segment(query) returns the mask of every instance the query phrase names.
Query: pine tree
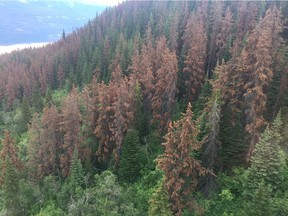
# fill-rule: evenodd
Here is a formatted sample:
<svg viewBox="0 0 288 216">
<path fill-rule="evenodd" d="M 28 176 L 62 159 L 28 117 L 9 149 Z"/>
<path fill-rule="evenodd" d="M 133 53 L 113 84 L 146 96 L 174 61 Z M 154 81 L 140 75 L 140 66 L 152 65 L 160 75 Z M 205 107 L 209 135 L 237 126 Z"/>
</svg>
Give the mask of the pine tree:
<svg viewBox="0 0 288 216">
<path fill-rule="evenodd" d="M 216 51 L 217 49 L 216 56 L 217 60 L 221 63 L 223 58 L 226 61 L 230 59 L 231 57 L 230 49 L 231 47 L 231 40 L 232 34 L 231 36 L 232 30 L 232 23 L 233 21 L 232 14 L 229 7 L 225 10 L 224 17 L 221 23 L 221 32 L 218 33 L 216 43 Z"/>
<path fill-rule="evenodd" d="M 280 38 L 273 36 L 281 31 L 279 10 L 275 7 L 274 7 L 267 10 L 266 14 L 262 21 L 248 39 L 248 43 L 246 48 L 241 54 L 244 62 L 247 66 L 246 70 L 252 72 L 252 76 L 245 84 L 246 93 L 244 95 L 244 99 L 246 106 L 246 130 L 251 136 L 251 140 L 247 156 L 248 162 L 252 155 L 261 130 L 265 123 L 265 120 L 262 113 L 266 110 L 267 94 L 267 89 L 273 77 L 273 53 L 279 46 L 278 41 Z"/>
<path fill-rule="evenodd" d="M 9 132 L 6 129 L 4 132 L 4 138 L 2 142 L 2 148 L 0 152 L 1 170 L 1 184 L 3 193 L 3 197 L 4 205 L 7 215 L 14 215 L 18 216 L 22 215 L 20 206 L 19 205 L 20 200 L 19 199 L 19 185 L 18 170 L 22 169 L 22 164 L 18 157 L 18 149 L 15 145 L 15 141 L 11 137 Z"/>
<path fill-rule="evenodd" d="M 277 55 L 275 55 L 280 47 L 280 39 L 278 34 L 281 30 L 280 11 L 274 6 L 270 6 L 265 16 L 259 23 L 249 36 L 245 48 L 239 53 L 235 53 L 232 59 L 227 63 L 216 67 L 215 71 L 218 75 L 219 80 L 218 84 L 221 90 L 224 100 L 231 103 L 233 112 L 243 110 L 245 110 L 245 130 L 250 136 L 250 145 L 246 157 L 246 161 L 250 160 L 255 148 L 255 144 L 258 140 L 261 132 L 265 127 L 266 121 L 263 114 L 266 110 L 267 95 L 273 76 L 275 67 L 277 66 Z M 253 21 L 253 19 L 247 21 L 247 17 L 242 18 L 248 22 Z M 245 6 L 247 3 L 243 3 Z"/>
<path fill-rule="evenodd" d="M 205 110 L 205 107 L 211 96 L 212 92 L 212 87 L 209 80 L 207 80 L 204 84 L 202 88 L 201 89 L 199 96 L 195 103 L 193 113 L 194 111 L 194 119 L 198 119 L 198 117 L 202 115 Z"/>
<path fill-rule="evenodd" d="M 31 117 L 30 107 L 29 104 L 28 99 L 23 99 L 22 105 L 21 106 L 21 110 L 22 118 L 20 122 L 19 123 L 20 133 L 22 132 L 26 132 L 28 129 L 28 124 L 31 119 L 32 115 Z"/>
<path fill-rule="evenodd" d="M 33 177 L 38 180 L 42 179 L 46 176 L 52 174 L 58 174 L 60 167 L 59 168 L 60 160 L 59 154 L 60 150 L 61 137 L 59 125 L 61 117 L 57 109 L 53 104 L 51 107 L 45 107 L 43 111 L 43 115 L 40 117 L 38 113 L 34 114 L 28 129 L 28 136 L 29 140 L 28 151 L 28 155 L 29 174 Z"/>
<path fill-rule="evenodd" d="M 10 157 L 6 157 L 4 161 L 1 162 L 5 164 L 5 175 L 3 181 L 2 188 L 3 194 L 3 198 L 5 210 L 7 215 L 12 215 L 19 216 L 23 215 L 21 207 L 19 204 L 20 203 L 19 190 L 19 180 L 16 169 L 15 168 L 12 164 Z"/>
<path fill-rule="evenodd" d="M 168 192 L 166 186 L 164 182 L 164 179 L 161 179 L 158 184 L 155 188 L 149 200 L 149 206 L 148 215 L 151 216 L 159 216 L 157 215 L 166 216 L 172 216 L 171 204 L 170 204 Z"/>
<path fill-rule="evenodd" d="M 240 53 L 245 43 L 246 36 L 252 32 L 252 31 L 255 27 L 257 23 L 256 19 L 257 19 L 258 10 L 257 6 L 257 2 L 249 2 L 244 1 L 235 3 L 238 5 L 236 7 L 238 8 L 236 18 L 236 24 L 235 22 L 236 28 L 236 32 L 235 36 L 236 36 L 235 40 L 233 44 L 232 51 L 233 55 L 236 56 Z"/>
<path fill-rule="evenodd" d="M 114 137 L 115 141 L 116 147 L 114 151 L 114 155 L 117 163 L 118 162 L 121 148 L 125 135 L 129 127 L 133 126 L 135 117 L 136 97 L 135 98 L 136 92 L 136 83 L 131 76 L 129 81 L 127 77 L 118 77 L 120 78 L 110 83 L 111 88 L 115 89 L 116 94 L 114 99 L 115 99 L 111 106 L 114 112 L 114 116 L 111 116 L 113 120 L 112 124 L 110 129 Z M 120 71 L 120 65 L 119 67 L 119 73 Z"/>
<path fill-rule="evenodd" d="M 282 124 L 280 114 L 278 114 L 271 127 L 267 127 L 263 134 L 262 134 L 258 143 L 256 144 L 255 153 L 251 160 L 251 166 L 249 169 L 249 184 L 251 188 L 258 188 L 262 180 L 266 185 L 270 184 L 273 189 L 275 189 L 279 186 L 281 182 L 281 178 L 280 173 L 282 164 L 282 160 L 280 152 L 280 143 L 282 138 L 280 133 L 280 129 Z"/>
<path fill-rule="evenodd" d="M 230 104 L 225 104 L 222 108 L 220 126 L 219 139 L 222 146 L 220 155 L 222 164 L 224 170 L 230 170 L 234 168 L 232 167 L 238 166 L 244 164 L 245 160 L 245 156 L 247 148 L 247 144 L 245 144 L 246 139 L 243 139 L 244 135 L 244 130 L 243 126 L 241 122 L 241 118 L 240 112 L 235 118 L 234 115 L 235 115 L 232 111 Z"/>
<path fill-rule="evenodd" d="M 6 171 L 6 167 L 5 164 L 7 160 L 7 158 L 9 158 L 8 163 L 11 163 L 14 168 L 18 169 L 22 168 L 22 164 L 19 158 L 18 157 L 18 149 L 16 145 L 15 147 L 15 143 L 14 139 L 12 139 L 9 131 L 5 129 L 4 134 L 4 138 L 2 141 L 2 148 L 0 152 L 1 168 L 1 182 L 3 182 L 3 178 L 5 178 Z"/>
<path fill-rule="evenodd" d="M 197 18 L 197 14 L 192 14 L 189 19 L 186 28 L 191 25 L 193 25 L 188 29 L 185 30 L 188 31 L 194 30 L 191 33 L 189 44 L 190 45 L 185 62 L 185 66 L 183 70 L 184 77 L 186 77 L 186 94 L 187 98 L 190 102 L 198 96 L 199 90 L 202 86 L 204 81 L 205 73 L 206 48 L 207 44 L 207 39 L 204 25 L 203 21 L 199 18 Z M 188 23 L 192 21 L 192 24 Z"/>
<path fill-rule="evenodd" d="M 126 135 L 121 149 L 121 153 L 119 167 L 118 173 L 119 177 L 119 180 L 125 182 L 129 183 L 134 182 L 139 178 L 140 174 L 141 167 L 141 163 L 143 159 L 141 159 L 141 153 L 139 137 L 137 131 L 133 130 L 128 130 L 127 134 Z"/>
<path fill-rule="evenodd" d="M 202 143 L 198 142 L 197 139 L 198 131 L 192 120 L 193 116 L 191 104 L 189 102 L 186 113 L 182 114 L 181 119 L 173 123 L 170 123 L 167 134 L 165 136 L 165 141 L 163 145 L 165 149 L 164 153 L 158 157 L 157 162 L 160 169 L 164 171 L 165 177 L 165 184 L 167 188 L 169 196 L 172 202 L 173 212 L 177 215 L 182 215 L 183 209 L 192 205 L 192 208 L 196 209 L 196 204 L 193 198 L 193 193 L 196 189 L 198 182 L 198 177 L 203 176 L 210 172 L 206 168 L 202 167 L 201 162 L 194 158 L 195 153 L 200 150 Z"/>
<path fill-rule="evenodd" d="M 224 32 L 220 32 L 223 30 L 221 24 L 222 26 L 223 20 L 223 15 L 222 17 L 224 7 L 224 3 L 220 1 L 216 1 L 218 2 L 212 2 L 211 5 L 210 19 L 209 28 L 208 32 L 210 33 L 209 36 L 208 48 L 207 69 L 207 74 L 208 78 L 212 78 L 212 71 L 218 62 L 219 52 L 221 48 L 221 43 L 218 43 L 226 37 L 228 37 L 228 35 L 224 35 Z"/>
<path fill-rule="evenodd" d="M 253 192 L 252 199 L 248 204 L 247 209 L 248 215 L 255 216 L 261 216 L 265 215 L 266 216 L 271 216 L 275 214 L 273 214 L 272 201 L 272 197 L 271 195 L 272 191 L 270 187 L 265 184 L 263 180 L 259 183 L 259 184 L 257 189 Z"/>
<path fill-rule="evenodd" d="M 70 172 L 70 168 L 73 156 L 74 148 L 78 148 L 79 155 L 81 159 L 81 155 L 82 151 L 80 144 L 80 126 L 81 118 L 78 93 L 76 88 L 73 86 L 72 90 L 62 105 L 62 119 L 60 123 L 60 129 L 64 135 L 64 139 L 61 147 L 62 151 L 60 158 L 60 163 L 63 176 L 66 177 Z"/>
<path fill-rule="evenodd" d="M 153 121 L 159 121 L 158 126 L 162 133 L 165 131 L 168 125 L 172 118 L 172 112 L 175 106 L 177 89 L 176 87 L 177 81 L 177 62 L 176 53 L 169 50 L 166 44 L 166 39 L 160 38 L 157 43 L 157 51 L 159 51 L 158 57 L 158 61 L 159 67 L 157 70 L 156 74 L 155 92 L 152 98 Z M 164 52 L 160 52 L 161 49 Z"/>
<path fill-rule="evenodd" d="M 84 177 L 82 165 L 80 160 L 78 157 L 78 152 L 77 148 L 74 148 L 73 158 L 71 164 L 69 180 L 69 186 L 71 195 L 75 196 L 79 195 L 80 191 L 82 190 Z"/>
<path fill-rule="evenodd" d="M 42 131 L 43 129 L 42 125 L 41 120 L 38 113 L 35 113 L 32 118 L 31 122 L 29 125 L 27 135 L 28 133 L 28 140 L 29 140 L 27 149 L 28 157 L 29 159 L 27 163 L 29 168 L 29 175 L 34 178 L 36 179 L 40 176 L 38 176 L 40 169 L 41 171 L 42 161 L 43 155 L 39 154 L 41 146 L 43 145 Z"/>
<path fill-rule="evenodd" d="M 203 146 L 202 165 L 208 169 L 213 171 L 213 173 L 217 173 L 217 167 L 219 167 L 219 154 L 221 146 L 219 139 L 220 122 L 220 118 L 221 108 L 219 97 L 219 91 L 214 90 L 213 94 L 210 100 L 207 104 L 207 110 L 208 114 L 207 115 L 206 126 L 205 131 L 207 135 L 203 138 Z M 204 176 L 201 183 L 203 187 L 203 191 L 206 196 L 210 194 L 214 191 L 216 187 L 215 178 L 215 174 L 209 174 Z"/>
</svg>

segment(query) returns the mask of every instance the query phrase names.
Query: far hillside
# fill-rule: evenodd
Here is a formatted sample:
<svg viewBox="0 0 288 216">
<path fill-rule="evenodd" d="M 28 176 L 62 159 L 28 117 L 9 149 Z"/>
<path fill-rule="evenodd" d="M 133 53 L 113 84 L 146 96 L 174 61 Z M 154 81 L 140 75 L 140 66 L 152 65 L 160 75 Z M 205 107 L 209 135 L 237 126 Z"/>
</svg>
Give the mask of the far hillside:
<svg viewBox="0 0 288 216">
<path fill-rule="evenodd" d="M 64 29 L 66 34 L 71 32 L 84 25 L 89 19 L 93 19 L 97 13 L 101 13 L 105 8 L 105 6 L 91 5 L 62 0 L 63 1 L 41 1 L 37 0 L 31 1 L 16 1 L 4 0 L 0 2 L 0 30 L 0 45 L 5 45 L 42 42 L 53 42 L 61 38 Z"/>
</svg>

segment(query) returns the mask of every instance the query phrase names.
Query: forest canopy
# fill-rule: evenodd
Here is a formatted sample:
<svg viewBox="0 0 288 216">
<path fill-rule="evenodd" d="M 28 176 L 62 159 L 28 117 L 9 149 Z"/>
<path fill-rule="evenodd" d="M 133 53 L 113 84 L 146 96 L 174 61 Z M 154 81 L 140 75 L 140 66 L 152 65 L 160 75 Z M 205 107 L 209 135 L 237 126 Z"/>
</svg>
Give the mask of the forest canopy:
<svg viewBox="0 0 288 216">
<path fill-rule="evenodd" d="M 42 48 L 21 50 L 0 56 L 0 215 L 46 215 L 147 215 L 151 216 L 186 215 L 288 215 L 288 73 L 287 31 L 288 3 L 276 1 L 128 1 L 108 9 L 82 27 L 54 43 Z"/>
</svg>

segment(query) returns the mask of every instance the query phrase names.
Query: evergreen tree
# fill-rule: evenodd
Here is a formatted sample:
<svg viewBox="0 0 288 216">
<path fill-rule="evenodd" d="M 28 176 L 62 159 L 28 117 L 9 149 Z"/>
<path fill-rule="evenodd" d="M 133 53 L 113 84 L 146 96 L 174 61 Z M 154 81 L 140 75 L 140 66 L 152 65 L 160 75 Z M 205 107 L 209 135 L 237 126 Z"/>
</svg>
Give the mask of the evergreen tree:
<svg viewBox="0 0 288 216">
<path fill-rule="evenodd" d="M 83 174 L 83 170 L 81 162 L 79 158 L 78 157 L 78 152 L 77 148 L 74 148 L 74 152 L 73 157 L 71 164 L 69 180 L 69 187 L 71 191 L 70 192 L 72 196 L 77 196 L 81 194 L 82 190 L 84 177 Z"/>
<path fill-rule="evenodd" d="M 141 153 L 139 137 L 137 131 L 133 130 L 128 130 L 128 131 L 125 137 L 121 150 L 120 162 L 119 167 L 118 173 L 119 177 L 119 180 L 129 183 L 134 182 L 138 179 L 140 175 L 141 165 Z"/>
<path fill-rule="evenodd" d="M 19 204 L 20 203 L 19 196 L 19 181 L 18 170 L 23 166 L 18 158 L 18 148 L 15 146 L 14 141 L 10 136 L 10 134 L 6 129 L 4 133 L 4 138 L 2 142 L 2 148 L 0 152 L 1 170 L 1 183 L 3 194 L 4 207 L 5 207 L 4 211 L 6 211 L 5 215 L 13 215 L 18 216 L 22 215 L 21 208 Z"/>
<path fill-rule="evenodd" d="M 188 20 L 187 27 L 186 31 L 187 31 L 191 34 L 189 44 L 190 45 L 185 62 L 185 66 L 183 70 L 184 77 L 186 77 L 186 97 L 190 102 L 197 97 L 200 89 L 202 87 L 205 75 L 205 64 L 206 54 L 207 38 L 204 23 L 201 19 L 199 15 L 197 18 L 197 14 L 192 14 Z"/>
<path fill-rule="evenodd" d="M 250 200 L 247 206 L 247 212 L 249 216 L 261 216 L 265 215 L 266 216 L 271 216 L 275 214 L 273 214 L 272 199 L 271 192 L 272 192 L 271 188 L 264 183 L 264 181 L 261 181 L 258 186 L 258 187 L 253 193 L 253 197 L 251 201 Z"/>
<path fill-rule="evenodd" d="M 221 116 L 219 136 L 220 141 L 222 146 L 220 154 L 222 164 L 224 170 L 230 170 L 234 167 L 244 164 L 245 160 L 244 160 L 247 148 L 245 143 L 246 139 L 243 139 L 244 135 L 244 129 L 241 122 L 241 112 L 235 117 L 230 105 L 228 104 L 224 104 L 221 110 Z"/>
<path fill-rule="evenodd" d="M 168 192 L 166 186 L 164 182 L 164 179 L 161 179 L 158 184 L 155 188 L 149 200 L 149 206 L 148 215 L 151 216 L 159 216 L 157 215 L 166 216 L 171 216 L 173 215 L 171 209 L 171 204 L 170 204 Z"/>
<path fill-rule="evenodd" d="M 78 148 L 78 152 L 81 158 L 83 151 L 80 145 L 80 127 L 81 117 L 79 101 L 79 96 L 77 90 L 73 84 L 73 88 L 71 92 L 63 102 L 62 105 L 62 118 L 60 123 L 60 129 L 62 133 L 63 131 L 64 137 L 63 142 L 61 147 L 62 151 L 60 158 L 60 163 L 62 171 L 63 177 L 67 177 L 70 172 L 70 169 L 74 151 L 74 148 Z"/>
<path fill-rule="evenodd" d="M 164 132 L 172 118 L 172 113 L 175 106 L 177 89 L 176 90 L 177 78 L 177 62 L 176 53 L 169 50 L 166 44 L 166 39 L 162 37 L 157 41 L 156 53 L 156 57 L 157 67 L 159 64 L 159 68 L 156 71 L 156 75 L 155 92 L 152 98 L 152 102 L 153 118 L 154 120 L 159 121 L 158 127 L 161 132 Z"/>
<path fill-rule="evenodd" d="M 198 119 L 198 117 L 202 114 L 203 114 L 205 106 L 209 100 L 209 99 L 211 96 L 212 91 L 212 87 L 208 79 L 204 84 L 202 88 L 201 89 L 199 96 L 195 103 L 193 113 L 194 111 L 194 119 Z"/>
<path fill-rule="evenodd" d="M 219 91 L 214 90 L 213 94 L 210 100 L 207 104 L 207 119 L 205 131 L 207 135 L 203 138 L 203 146 L 202 165 L 208 169 L 214 171 L 212 172 L 217 173 L 217 168 L 220 164 L 218 159 L 219 157 L 219 152 L 221 147 L 219 139 L 220 121 L 221 106 L 219 100 Z M 216 187 L 215 178 L 215 174 L 208 174 L 202 178 L 202 182 L 203 190 L 204 194 L 207 195 L 211 194 Z"/>
<path fill-rule="evenodd" d="M 252 188 L 259 188 L 259 186 L 262 181 L 266 184 L 270 184 L 273 190 L 278 188 L 281 182 L 281 178 L 280 174 L 282 163 L 282 159 L 280 153 L 280 147 L 279 145 L 281 141 L 281 137 L 280 130 L 282 124 L 280 114 L 279 112 L 271 127 L 267 126 L 267 127 L 263 134 L 261 135 L 260 140 L 256 145 L 255 154 L 252 158 L 251 162 L 251 166 L 248 171 L 249 186 Z"/>
<path fill-rule="evenodd" d="M 36 87 L 33 92 L 32 97 L 32 101 L 33 111 L 35 112 L 39 112 L 37 113 L 41 112 L 44 106 L 41 93 L 39 88 L 37 87 Z"/>
<path fill-rule="evenodd" d="M 5 206 L 6 215 L 11 215 L 19 216 L 23 215 L 23 213 L 20 204 L 19 206 L 20 201 L 19 192 L 19 178 L 16 170 L 15 167 L 13 167 L 11 159 L 7 156 L 5 160 L 1 162 L 5 164 L 6 171 L 5 169 L 5 174 L 2 187 L 3 194 L 4 208 Z"/>
<path fill-rule="evenodd" d="M 2 148 L 0 152 L 1 170 L 1 182 L 3 182 L 4 177 L 5 179 L 6 171 L 6 159 L 9 158 L 8 163 L 12 163 L 12 166 L 17 169 L 20 170 L 18 169 L 22 168 L 22 163 L 18 157 L 18 149 L 16 145 L 15 147 L 15 143 L 14 139 L 12 139 L 9 131 L 5 129 L 4 134 L 4 138 L 2 142 Z"/>
<path fill-rule="evenodd" d="M 21 112 L 22 116 L 21 121 L 17 124 L 19 124 L 18 126 L 20 129 L 20 133 L 26 132 L 28 129 L 28 124 L 30 121 L 32 117 L 31 115 L 29 101 L 28 103 L 28 99 L 23 99 L 23 101 L 21 105 Z"/>
<path fill-rule="evenodd" d="M 203 176 L 210 172 L 201 165 L 200 161 L 195 158 L 195 153 L 200 150 L 202 143 L 198 142 L 197 139 L 198 131 L 193 122 L 193 113 L 191 109 L 192 107 L 190 103 L 189 103 L 186 111 L 179 120 L 169 125 L 168 132 L 165 136 L 165 141 L 163 144 L 165 148 L 165 152 L 157 158 L 158 167 L 165 172 L 165 182 L 172 204 L 173 210 L 176 215 L 182 215 L 184 207 L 191 207 L 196 209 L 197 205 L 193 197 L 193 192 L 195 192 L 198 182 L 199 176 Z"/>
</svg>

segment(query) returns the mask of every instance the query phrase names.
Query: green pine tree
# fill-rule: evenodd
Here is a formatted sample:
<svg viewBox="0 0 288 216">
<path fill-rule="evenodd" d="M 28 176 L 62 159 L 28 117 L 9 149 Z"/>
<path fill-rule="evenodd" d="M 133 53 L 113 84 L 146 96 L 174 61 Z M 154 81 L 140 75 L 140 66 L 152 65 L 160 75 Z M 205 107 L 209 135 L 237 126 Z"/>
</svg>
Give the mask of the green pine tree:
<svg viewBox="0 0 288 216">
<path fill-rule="evenodd" d="M 169 202 L 169 197 L 168 192 L 164 183 L 164 179 L 162 179 L 158 184 L 156 187 L 149 200 L 149 206 L 148 215 L 151 216 L 159 216 L 157 215 L 166 216 L 172 216 L 173 214 L 171 210 L 172 207 L 170 203 Z"/>
<path fill-rule="evenodd" d="M 230 106 L 227 104 L 222 107 L 222 116 L 220 121 L 219 140 L 222 146 L 220 154 L 221 159 L 223 166 L 224 170 L 232 170 L 234 166 L 238 166 L 244 163 L 244 156 L 246 152 L 247 148 L 245 144 L 243 127 L 241 121 L 240 114 L 233 118 L 233 112 Z"/>
<path fill-rule="evenodd" d="M 9 215 L 20 216 L 22 215 L 22 211 L 20 206 L 19 203 L 20 203 L 19 196 L 18 191 L 19 193 L 19 181 L 16 169 L 13 166 L 10 160 L 10 157 L 6 157 L 5 164 L 6 170 L 3 181 L 2 190 L 3 195 L 2 193 L 3 198 L 5 215 Z"/>
<path fill-rule="evenodd" d="M 193 112 L 195 113 L 194 115 L 194 119 L 198 119 L 201 115 L 203 112 L 206 105 L 208 101 L 211 96 L 212 92 L 212 87 L 209 81 L 207 80 L 204 84 L 201 90 L 198 98 L 194 106 L 194 108 Z"/>
<path fill-rule="evenodd" d="M 20 108 L 22 116 L 19 120 L 18 125 L 17 125 L 19 129 L 18 133 L 19 132 L 22 133 L 27 131 L 28 129 L 28 124 L 30 121 L 32 117 L 30 110 L 30 106 L 28 101 L 27 99 L 23 99 L 23 101 Z"/>
<path fill-rule="evenodd" d="M 282 167 L 282 160 L 280 152 L 280 146 L 281 138 L 280 129 L 282 124 L 281 119 L 281 114 L 279 113 L 275 119 L 271 127 L 267 127 L 264 132 L 261 136 L 259 141 L 256 145 L 255 150 L 255 154 L 252 158 L 251 166 L 248 171 L 249 175 L 248 174 L 249 184 L 251 188 L 259 188 L 259 186 L 262 181 L 266 184 L 270 184 L 272 187 L 272 189 L 277 189 L 281 182 L 281 178 L 280 174 Z"/>
<path fill-rule="evenodd" d="M 79 192 L 81 195 L 83 185 L 83 181 L 84 177 L 83 174 L 83 170 L 81 162 L 79 158 L 78 157 L 78 151 L 76 147 L 75 147 L 74 151 L 73 158 L 71 165 L 71 173 L 69 179 L 69 186 L 71 194 L 72 195 L 79 195 Z"/>
<path fill-rule="evenodd" d="M 33 111 L 38 112 L 38 113 L 41 112 L 44 106 L 40 90 L 39 88 L 35 88 L 32 95 L 32 101 Z"/>
<path fill-rule="evenodd" d="M 271 216 L 273 215 L 272 210 L 272 201 L 271 192 L 272 192 L 271 188 L 264 183 L 264 181 L 261 181 L 258 186 L 258 188 L 254 191 L 252 200 L 250 201 L 249 202 L 247 208 L 247 212 L 249 216 L 263 216 L 263 215 L 267 216 Z"/>
<path fill-rule="evenodd" d="M 141 154 L 140 143 L 139 139 L 138 132 L 134 130 L 129 130 L 127 133 L 122 146 L 121 153 L 119 168 L 118 170 L 119 180 L 125 182 L 134 182 L 139 178 L 141 167 L 141 159 L 142 161 Z"/>
</svg>

